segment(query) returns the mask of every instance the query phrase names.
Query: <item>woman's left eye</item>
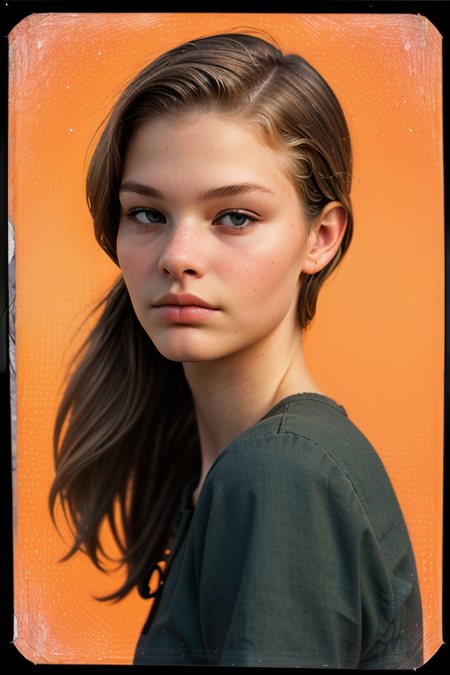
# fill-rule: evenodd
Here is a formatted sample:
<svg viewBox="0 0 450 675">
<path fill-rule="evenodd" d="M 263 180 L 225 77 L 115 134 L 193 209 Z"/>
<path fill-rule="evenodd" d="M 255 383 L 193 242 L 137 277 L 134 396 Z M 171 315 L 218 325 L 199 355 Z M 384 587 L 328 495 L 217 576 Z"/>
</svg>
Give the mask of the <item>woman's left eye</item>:
<svg viewBox="0 0 450 675">
<path fill-rule="evenodd" d="M 231 212 L 225 213 L 218 217 L 216 221 L 221 223 L 227 226 L 237 230 L 242 231 L 246 229 L 252 225 L 256 221 L 247 214 L 242 212 Z"/>
</svg>

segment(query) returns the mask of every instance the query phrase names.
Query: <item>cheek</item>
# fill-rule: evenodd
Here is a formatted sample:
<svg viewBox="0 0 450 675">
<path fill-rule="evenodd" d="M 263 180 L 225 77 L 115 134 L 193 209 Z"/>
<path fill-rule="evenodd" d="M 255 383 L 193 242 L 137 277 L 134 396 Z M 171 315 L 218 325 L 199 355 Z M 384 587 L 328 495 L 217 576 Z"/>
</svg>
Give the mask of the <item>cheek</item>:
<svg viewBox="0 0 450 675">
<path fill-rule="evenodd" d="M 145 278 L 157 265 L 153 247 L 146 246 L 129 240 L 126 236 L 122 235 L 119 229 L 116 246 L 119 264 L 126 283 L 130 291 L 136 290 L 135 286 L 140 285 L 144 282 Z"/>
<path fill-rule="evenodd" d="M 302 240 L 293 232 L 291 236 L 286 236 L 283 240 L 273 241 L 268 245 L 251 250 L 235 251 L 233 256 L 222 257 L 221 265 L 224 273 L 230 280 L 235 299 L 240 305 L 246 305 L 249 310 L 251 316 L 259 316 L 262 307 L 275 311 L 283 311 L 290 305 L 298 287 L 302 261 L 301 257 L 302 247 Z"/>
</svg>

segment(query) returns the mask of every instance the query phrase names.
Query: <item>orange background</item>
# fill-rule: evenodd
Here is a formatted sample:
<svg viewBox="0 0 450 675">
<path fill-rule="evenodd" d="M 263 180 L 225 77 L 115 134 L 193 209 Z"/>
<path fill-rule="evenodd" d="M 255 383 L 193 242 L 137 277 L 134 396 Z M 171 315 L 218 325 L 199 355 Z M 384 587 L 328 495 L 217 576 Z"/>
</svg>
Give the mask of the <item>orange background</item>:
<svg viewBox="0 0 450 675">
<path fill-rule="evenodd" d="M 406 518 L 417 561 L 424 611 L 425 661 L 442 645 L 441 619 L 443 482 L 444 258 L 441 36 L 427 19 L 415 15 L 137 14 L 55 14 L 33 14 L 19 23 L 10 34 L 10 211 L 16 235 L 17 431 L 17 463 L 15 563 L 15 609 L 18 649 L 34 663 L 129 663 L 150 604 L 134 593 L 117 605 L 100 603 L 91 596 L 109 593 L 118 586 L 121 579 L 101 574 L 81 553 L 65 563 L 56 562 L 68 549 L 51 524 L 46 501 L 53 476 L 52 431 L 65 368 L 81 338 L 76 329 L 119 272 L 96 244 L 84 194 L 88 144 L 126 83 L 157 55 L 188 39 L 245 26 L 265 29 L 276 38 L 285 52 L 299 52 L 327 79 L 340 100 L 349 123 L 355 156 L 353 197 L 355 216 L 355 237 L 342 267 L 320 293 L 316 318 L 306 336 L 306 354 L 311 371 L 325 393 L 340 402 L 380 454 L 393 483 Z"/>
</svg>

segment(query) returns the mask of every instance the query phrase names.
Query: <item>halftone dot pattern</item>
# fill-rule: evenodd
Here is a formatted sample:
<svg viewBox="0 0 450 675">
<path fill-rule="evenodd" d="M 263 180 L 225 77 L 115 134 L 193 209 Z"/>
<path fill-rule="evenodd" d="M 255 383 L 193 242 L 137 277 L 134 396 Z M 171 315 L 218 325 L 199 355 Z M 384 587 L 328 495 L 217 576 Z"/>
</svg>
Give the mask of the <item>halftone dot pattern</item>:
<svg viewBox="0 0 450 675">
<path fill-rule="evenodd" d="M 98 136 L 90 143 L 123 88 L 150 61 L 166 50 L 192 38 L 248 26 L 266 31 L 278 41 L 283 51 L 300 53 L 327 79 L 341 102 L 349 124 L 354 152 L 354 239 L 345 260 L 319 295 L 317 315 L 305 337 L 306 360 L 322 389 L 341 404 L 379 452 L 394 485 L 406 519 L 416 556 L 424 609 L 425 661 L 442 645 L 441 615 L 444 328 L 444 261 L 441 36 L 425 18 L 413 15 L 227 14 L 31 14 L 10 33 L 10 208 L 16 239 L 17 474 L 17 526 L 15 556 L 15 612 L 17 623 L 16 647 L 34 663 L 129 663 L 150 605 L 134 593 L 115 606 L 94 600 L 118 587 L 123 570 L 105 576 L 82 554 L 59 564 L 68 547 L 53 528 L 46 503 L 53 476 L 52 433 L 65 370 L 94 319 L 76 331 L 120 271 L 96 244 L 83 190 L 87 166 Z M 57 519 L 67 543 L 71 538 L 62 517 Z M 107 549 L 116 553 L 106 533 Z"/>
</svg>

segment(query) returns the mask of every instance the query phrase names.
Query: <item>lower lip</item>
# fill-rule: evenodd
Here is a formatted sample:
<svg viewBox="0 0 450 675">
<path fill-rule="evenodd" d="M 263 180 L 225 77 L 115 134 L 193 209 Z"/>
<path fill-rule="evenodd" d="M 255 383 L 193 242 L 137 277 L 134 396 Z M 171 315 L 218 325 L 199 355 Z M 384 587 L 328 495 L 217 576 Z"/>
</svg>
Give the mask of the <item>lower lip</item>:
<svg viewBox="0 0 450 675">
<path fill-rule="evenodd" d="M 193 305 L 180 306 L 176 305 L 161 305 L 161 306 L 154 307 L 155 315 L 166 321 L 175 323 L 188 324 L 197 323 L 219 311 L 216 309 L 210 309 Z"/>
</svg>

